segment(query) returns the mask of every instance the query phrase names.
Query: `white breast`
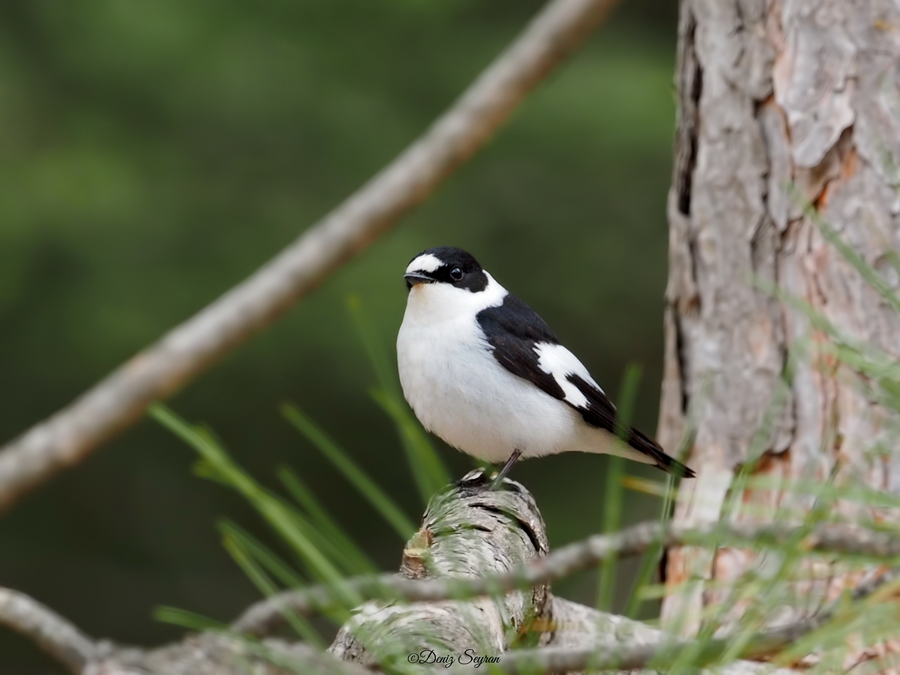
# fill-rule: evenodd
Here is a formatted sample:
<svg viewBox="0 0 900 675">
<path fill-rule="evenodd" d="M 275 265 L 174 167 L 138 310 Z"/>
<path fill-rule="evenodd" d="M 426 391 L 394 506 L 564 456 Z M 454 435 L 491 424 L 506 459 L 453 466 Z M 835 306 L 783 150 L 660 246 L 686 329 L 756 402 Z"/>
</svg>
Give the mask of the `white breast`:
<svg viewBox="0 0 900 675">
<path fill-rule="evenodd" d="M 572 450 L 600 451 L 600 431 L 585 424 L 578 413 L 566 404 L 550 396 L 529 382 L 510 373 L 494 359 L 475 319 L 478 310 L 501 304 L 506 291 L 490 277 L 488 286 L 482 293 L 473 293 L 444 284 L 423 284 L 412 287 L 397 343 L 400 380 L 405 396 L 422 424 L 449 444 L 469 454 L 494 463 L 505 461 L 517 448 L 526 458 Z"/>
</svg>

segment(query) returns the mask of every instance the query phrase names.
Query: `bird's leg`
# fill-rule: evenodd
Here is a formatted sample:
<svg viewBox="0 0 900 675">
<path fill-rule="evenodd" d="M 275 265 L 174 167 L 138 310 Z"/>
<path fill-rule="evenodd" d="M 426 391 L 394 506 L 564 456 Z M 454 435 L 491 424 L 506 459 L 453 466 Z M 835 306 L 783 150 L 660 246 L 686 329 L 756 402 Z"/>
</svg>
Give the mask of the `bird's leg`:
<svg viewBox="0 0 900 675">
<path fill-rule="evenodd" d="M 495 478 L 491 486 L 491 489 L 498 489 L 501 485 L 504 479 L 521 455 L 521 450 L 516 449 L 510 456 Z"/>
</svg>

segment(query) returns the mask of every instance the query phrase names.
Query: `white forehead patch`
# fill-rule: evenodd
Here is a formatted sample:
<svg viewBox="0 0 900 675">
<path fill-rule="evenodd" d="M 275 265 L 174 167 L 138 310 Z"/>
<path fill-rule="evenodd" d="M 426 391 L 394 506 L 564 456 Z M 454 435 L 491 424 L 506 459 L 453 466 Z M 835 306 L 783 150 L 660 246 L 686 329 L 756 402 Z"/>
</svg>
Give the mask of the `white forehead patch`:
<svg viewBox="0 0 900 675">
<path fill-rule="evenodd" d="M 431 253 L 418 256 L 410 263 L 406 270 L 406 273 L 419 272 L 433 272 L 445 264 L 445 263 Z"/>
</svg>

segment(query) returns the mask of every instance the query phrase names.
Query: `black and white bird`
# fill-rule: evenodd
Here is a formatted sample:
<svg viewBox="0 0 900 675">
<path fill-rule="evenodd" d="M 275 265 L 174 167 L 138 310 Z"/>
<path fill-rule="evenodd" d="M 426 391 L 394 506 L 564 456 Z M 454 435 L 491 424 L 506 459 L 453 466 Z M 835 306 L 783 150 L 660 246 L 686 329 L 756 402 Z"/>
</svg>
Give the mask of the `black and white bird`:
<svg viewBox="0 0 900 675">
<path fill-rule="evenodd" d="M 399 373 L 404 395 L 424 427 L 455 448 L 491 463 L 506 462 L 493 483 L 498 486 L 520 456 L 527 458 L 572 451 L 614 454 L 655 466 L 686 477 L 695 476 L 693 471 L 665 453 L 657 443 L 637 429 L 628 428 L 617 435 L 616 408 L 582 363 L 559 341 L 545 322 L 521 300 L 506 290 L 468 253 L 455 247 L 436 247 L 414 256 L 404 273 L 409 295 L 397 342 Z"/>
</svg>

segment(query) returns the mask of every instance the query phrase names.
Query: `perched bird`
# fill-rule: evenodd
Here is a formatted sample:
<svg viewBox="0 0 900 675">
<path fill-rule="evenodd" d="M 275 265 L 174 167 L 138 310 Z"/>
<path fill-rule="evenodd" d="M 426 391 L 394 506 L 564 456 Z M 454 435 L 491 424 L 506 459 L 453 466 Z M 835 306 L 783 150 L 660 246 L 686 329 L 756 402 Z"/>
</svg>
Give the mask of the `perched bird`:
<svg viewBox="0 0 900 675">
<path fill-rule="evenodd" d="M 397 343 L 399 373 L 404 395 L 423 426 L 454 447 L 473 456 L 494 463 L 506 462 L 493 483 L 498 486 L 519 457 L 534 457 L 570 451 L 618 454 L 689 478 L 694 472 L 665 453 L 657 443 L 637 429 L 625 428 L 617 433 L 616 408 L 582 363 L 561 344 L 545 322 L 521 300 L 506 290 L 468 253 L 455 247 L 437 247 L 424 251 L 413 258 L 404 272 L 409 296 Z"/>
</svg>

